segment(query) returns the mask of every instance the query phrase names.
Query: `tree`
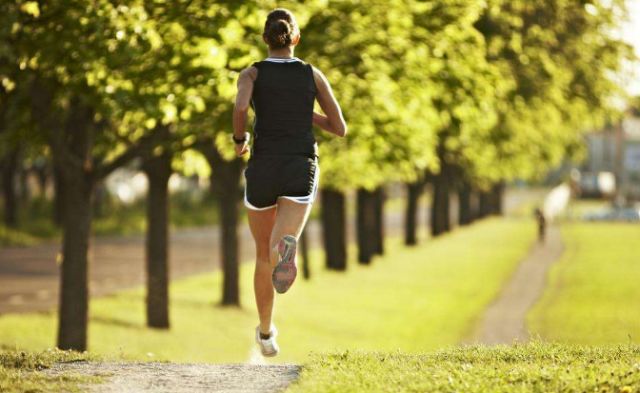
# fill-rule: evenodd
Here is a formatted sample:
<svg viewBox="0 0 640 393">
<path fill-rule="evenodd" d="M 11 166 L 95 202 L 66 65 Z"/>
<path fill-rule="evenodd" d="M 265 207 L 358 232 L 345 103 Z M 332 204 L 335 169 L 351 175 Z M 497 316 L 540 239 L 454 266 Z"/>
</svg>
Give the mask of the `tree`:
<svg viewBox="0 0 640 393">
<path fill-rule="evenodd" d="M 63 238 L 59 313 L 58 346 L 64 349 L 84 350 L 86 346 L 88 299 L 88 266 L 87 255 L 91 222 L 91 196 L 95 184 L 115 169 L 140 155 L 143 150 L 151 148 L 154 142 L 155 128 L 147 120 L 158 118 L 161 111 L 142 89 L 136 89 L 128 75 L 137 71 L 128 59 L 142 54 L 154 45 L 155 32 L 140 6 L 115 6 L 105 1 L 93 2 L 75 1 L 71 2 L 50 2 L 40 5 L 34 1 L 10 15 L 17 20 L 13 34 L 14 46 L 20 53 L 14 60 L 19 63 L 29 83 L 22 86 L 31 96 L 32 118 L 48 141 L 59 183 L 63 190 Z M 127 114 L 118 118 L 113 114 Z"/>
<path fill-rule="evenodd" d="M 319 135 L 321 164 L 323 168 L 321 181 L 323 210 L 327 211 L 323 223 L 325 236 L 325 246 L 327 253 L 327 266 L 345 266 L 345 247 L 338 237 L 344 232 L 344 228 L 337 228 L 345 221 L 332 218 L 345 216 L 343 198 L 336 195 L 352 188 L 360 189 L 361 202 L 365 203 L 368 194 L 389 180 L 415 180 L 420 172 L 433 162 L 433 131 L 438 123 L 437 115 L 430 104 L 429 82 L 423 75 L 425 46 L 413 45 L 410 35 L 412 28 L 411 9 L 406 2 L 359 1 L 353 2 L 329 1 L 325 7 L 312 13 L 303 30 L 303 38 L 299 49 L 304 58 L 326 73 L 343 107 L 350 132 L 345 141 L 332 139 Z M 383 242 L 368 238 L 367 232 L 374 233 L 363 228 L 360 235 L 363 259 L 369 252 L 363 249 L 371 242 L 376 242 L 378 251 Z M 357 221 L 364 222 L 367 217 L 359 217 Z M 367 209 L 363 207 L 360 211 L 363 215 Z M 340 247 L 333 251 L 328 247 Z M 330 258 L 344 258 L 335 261 Z"/>
</svg>

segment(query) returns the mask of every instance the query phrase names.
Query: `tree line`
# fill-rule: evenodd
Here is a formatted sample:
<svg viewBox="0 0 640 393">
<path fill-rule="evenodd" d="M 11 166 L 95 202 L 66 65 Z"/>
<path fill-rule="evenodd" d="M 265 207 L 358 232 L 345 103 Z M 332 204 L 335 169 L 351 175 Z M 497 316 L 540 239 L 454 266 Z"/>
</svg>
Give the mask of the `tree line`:
<svg viewBox="0 0 640 393">
<path fill-rule="evenodd" d="M 365 265 L 384 250 L 382 217 L 386 185 L 394 181 L 407 185 L 405 244 L 417 244 L 417 201 L 427 188 L 431 191 L 430 232 L 436 236 L 451 230 L 450 195 L 457 192 L 461 225 L 501 211 L 504 184 L 515 179 L 535 179 L 567 158 L 581 155 L 581 133 L 617 116 L 611 100 L 621 92 L 612 79 L 630 49 L 609 33 L 623 18 L 624 1 L 542 0 L 436 0 L 428 2 L 413 0 L 314 0 L 277 2 L 297 14 L 303 37 L 295 54 L 321 69 L 332 83 L 351 131 L 348 139 L 337 141 L 317 132 L 321 168 L 321 218 L 327 269 L 346 270 L 346 191 L 356 190 L 358 260 Z M 113 171 L 136 160 L 148 179 L 146 251 L 148 327 L 169 328 L 168 287 L 168 181 L 183 151 L 197 150 L 211 166 L 211 189 L 218 201 L 223 269 L 222 305 L 239 305 L 238 232 L 242 197 L 241 180 L 244 160 L 234 157 L 230 135 L 235 84 L 239 71 L 265 56 L 261 35 L 265 15 L 276 6 L 276 1 L 184 0 L 173 1 L 50 0 L 1 2 L 0 9 L 0 154 L 6 225 L 15 225 L 15 173 L 24 156 L 43 158 L 53 170 L 57 218 L 63 232 L 58 337 L 59 348 L 85 350 L 87 341 L 88 299 L 88 252 L 92 218 L 92 198 L 99 183 Z"/>
</svg>

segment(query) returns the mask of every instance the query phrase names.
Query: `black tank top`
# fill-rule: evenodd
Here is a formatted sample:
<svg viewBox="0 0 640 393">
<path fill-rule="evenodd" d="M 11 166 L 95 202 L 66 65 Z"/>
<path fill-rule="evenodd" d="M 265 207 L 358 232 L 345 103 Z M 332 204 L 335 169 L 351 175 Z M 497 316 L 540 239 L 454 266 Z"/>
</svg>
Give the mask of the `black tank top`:
<svg viewBox="0 0 640 393">
<path fill-rule="evenodd" d="M 317 146 L 312 129 L 312 120 L 314 104 L 317 91 L 311 65 L 296 58 L 291 59 L 269 59 L 252 64 L 258 69 L 258 75 L 254 83 L 251 104 L 255 112 L 254 133 L 254 139 L 252 155 L 302 155 L 310 157 L 317 157 Z"/>
</svg>

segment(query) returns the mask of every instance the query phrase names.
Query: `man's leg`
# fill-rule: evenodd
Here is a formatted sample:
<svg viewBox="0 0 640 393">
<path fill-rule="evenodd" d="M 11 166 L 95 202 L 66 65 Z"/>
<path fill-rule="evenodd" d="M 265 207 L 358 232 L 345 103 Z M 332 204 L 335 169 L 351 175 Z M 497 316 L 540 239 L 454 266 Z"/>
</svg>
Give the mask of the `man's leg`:
<svg viewBox="0 0 640 393">
<path fill-rule="evenodd" d="M 274 267 L 278 264 L 281 252 L 285 249 L 294 253 L 293 258 L 295 258 L 297 240 L 301 233 L 308 218 L 312 205 L 299 203 L 283 198 L 279 198 L 275 224 L 272 232 L 270 241 L 271 255 L 271 262 Z M 276 267 L 274 274 L 274 283 L 278 292 L 282 293 L 287 291 L 295 278 L 296 272 L 296 267 L 288 262 Z M 289 237 L 288 241 L 283 240 L 287 236 L 295 238 L 293 241 Z"/>
<path fill-rule="evenodd" d="M 270 330 L 273 307 L 274 291 L 271 280 L 272 274 L 272 266 L 270 260 L 270 240 L 276 217 L 276 207 L 262 211 L 248 210 L 249 225 L 255 241 L 256 247 L 256 262 L 254 276 L 254 288 L 255 296 L 260 322 L 260 331 L 265 334 L 268 334 Z"/>
</svg>

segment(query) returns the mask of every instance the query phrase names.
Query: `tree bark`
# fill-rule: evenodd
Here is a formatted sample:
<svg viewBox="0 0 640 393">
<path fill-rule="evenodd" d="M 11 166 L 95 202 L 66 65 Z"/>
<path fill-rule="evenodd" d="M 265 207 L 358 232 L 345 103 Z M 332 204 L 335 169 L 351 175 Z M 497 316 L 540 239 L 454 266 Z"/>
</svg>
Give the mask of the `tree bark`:
<svg viewBox="0 0 640 393">
<path fill-rule="evenodd" d="M 64 211 L 65 207 L 64 199 L 65 201 L 65 188 L 63 184 L 61 169 L 54 164 L 53 175 L 54 194 L 53 201 L 53 222 L 60 228 L 63 224 L 63 220 L 65 213 Z"/>
<path fill-rule="evenodd" d="M 485 191 L 480 191 L 478 197 L 478 218 L 484 218 L 490 215 L 492 211 L 491 197 L 489 192 Z"/>
<path fill-rule="evenodd" d="M 302 267 L 303 277 L 305 280 L 309 280 L 311 276 L 310 267 L 309 251 L 308 242 L 308 237 L 306 228 L 301 232 L 300 239 L 301 252 L 302 262 Z"/>
<path fill-rule="evenodd" d="M 19 148 L 17 147 L 11 149 L 1 162 L 2 175 L 2 191 L 4 203 L 4 217 L 3 219 L 5 226 L 13 228 L 17 227 L 18 221 L 18 197 L 16 187 L 16 177 L 19 160 Z"/>
<path fill-rule="evenodd" d="M 405 213 L 405 245 L 417 245 L 417 223 L 418 205 L 419 199 L 424 189 L 424 183 L 420 180 L 415 182 L 406 184 L 407 192 L 407 201 Z"/>
<path fill-rule="evenodd" d="M 374 222 L 375 226 L 374 237 L 374 253 L 377 255 L 384 255 L 384 205 L 386 198 L 386 194 L 383 186 L 379 186 L 374 192 Z"/>
<path fill-rule="evenodd" d="M 458 190 L 459 212 L 459 225 L 463 226 L 468 225 L 473 222 L 472 203 L 471 199 L 472 193 L 471 184 L 467 181 L 463 180 Z"/>
<path fill-rule="evenodd" d="M 363 188 L 359 188 L 356 194 L 357 198 L 356 209 L 356 225 L 358 252 L 358 262 L 361 264 L 370 264 L 373 255 L 376 249 L 376 221 L 375 200 L 376 196 L 374 192 L 369 191 Z"/>
<path fill-rule="evenodd" d="M 169 271 L 168 250 L 169 246 L 168 235 L 169 218 L 168 183 L 172 172 L 171 165 L 171 154 L 165 151 L 161 154 L 149 158 L 144 161 L 142 168 L 148 179 L 149 185 L 147 201 L 146 260 L 146 310 L 147 326 L 155 328 L 168 329 L 170 325 L 169 318 Z"/>
<path fill-rule="evenodd" d="M 94 183 L 94 179 L 91 173 L 90 155 L 92 143 L 92 109 L 82 103 L 76 98 L 72 98 L 64 131 L 58 130 L 52 131 L 51 148 L 55 163 L 59 167 L 61 176 L 60 181 L 65 191 L 63 201 L 64 210 L 63 225 L 63 236 L 59 310 L 58 345 L 60 349 L 86 350 L 87 345 L 88 303 L 89 299 L 88 276 L 88 256 L 91 221 L 91 199 Z"/>
<path fill-rule="evenodd" d="M 505 185 L 502 181 L 495 184 L 492 188 L 490 193 L 491 195 L 491 213 L 497 215 L 503 215 L 503 197 L 504 195 Z"/>
<path fill-rule="evenodd" d="M 347 269 L 346 260 L 346 224 L 345 197 L 343 192 L 330 189 L 321 189 L 321 195 L 322 205 L 321 216 L 323 227 L 323 238 L 327 268 L 333 270 L 343 271 Z"/>
<path fill-rule="evenodd" d="M 218 202 L 221 236 L 221 250 L 223 274 L 222 305 L 240 306 L 239 279 L 239 241 L 238 232 L 240 203 L 242 199 L 242 191 L 240 185 L 240 181 L 244 164 L 242 159 L 236 158 L 231 161 L 227 161 L 220 155 L 212 140 L 197 147 L 205 156 L 211 167 L 212 172 L 211 179 L 211 188 Z"/>
<path fill-rule="evenodd" d="M 446 166 L 442 165 L 440 173 L 432 177 L 433 193 L 433 198 L 431 207 L 430 224 L 432 237 L 438 236 L 450 230 L 450 207 L 449 180 L 446 171 Z"/>
</svg>

